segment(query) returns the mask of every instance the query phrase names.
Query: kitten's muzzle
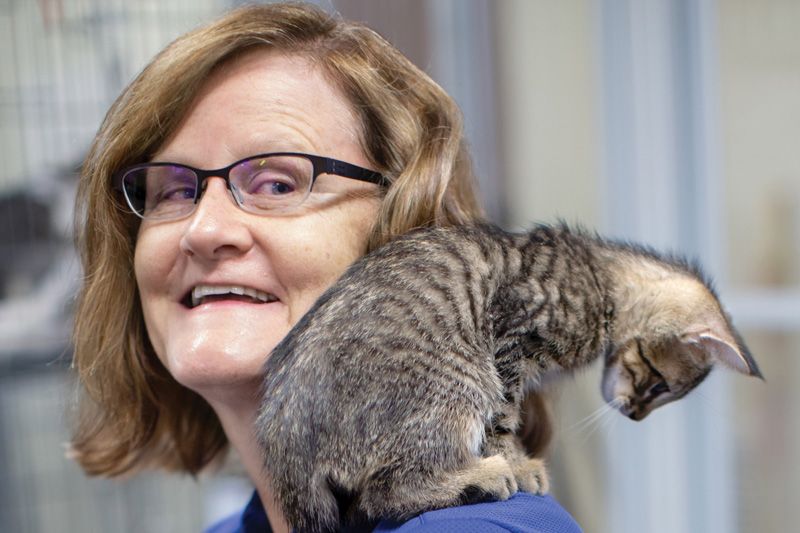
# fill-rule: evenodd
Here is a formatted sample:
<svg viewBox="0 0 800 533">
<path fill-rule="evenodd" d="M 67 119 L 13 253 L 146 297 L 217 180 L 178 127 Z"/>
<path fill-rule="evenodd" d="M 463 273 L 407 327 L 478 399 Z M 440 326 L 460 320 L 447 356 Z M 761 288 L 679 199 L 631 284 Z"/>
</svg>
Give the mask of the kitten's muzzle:
<svg viewBox="0 0 800 533">
<path fill-rule="evenodd" d="M 640 421 L 646 417 L 649 413 L 651 411 L 644 406 L 639 404 L 629 404 L 623 405 L 619 408 L 620 413 L 632 420 L 636 421 Z"/>
</svg>

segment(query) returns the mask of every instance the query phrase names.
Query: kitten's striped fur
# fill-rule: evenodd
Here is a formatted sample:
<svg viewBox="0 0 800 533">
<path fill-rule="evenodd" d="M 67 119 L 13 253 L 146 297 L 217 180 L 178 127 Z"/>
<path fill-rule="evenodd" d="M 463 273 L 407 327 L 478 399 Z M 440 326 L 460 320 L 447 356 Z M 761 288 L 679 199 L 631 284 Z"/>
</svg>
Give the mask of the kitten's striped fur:
<svg viewBox="0 0 800 533">
<path fill-rule="evenodd" d="M 263 403 L 256 426 L 273 488 L 290 522 L 301 532 L 333 531 L 350 519 L 404 518 L 426 510 L 483 498 L 505 498 L 517 490 L 546 492 L 548 479 L 542 462 L 524 457 L 515 440 L 522 394 L 547 376 L 579 368 L 604 355 L 603 395 L 629 417 L 639 420 L 656 406 L 681 397 L 702 380 L 716 361 L 746 373 L 759 375 L 755 364 L 699 272 L 684 262 L 660 257 L 644 249 L 607 241 L 562 227 L 540 226 L 525 234 L 508 233 L 487 225 L 422 230 L 398 239 L 358 261 L 326 292 L 273 352 L 266 363 Z"/>
</svg>

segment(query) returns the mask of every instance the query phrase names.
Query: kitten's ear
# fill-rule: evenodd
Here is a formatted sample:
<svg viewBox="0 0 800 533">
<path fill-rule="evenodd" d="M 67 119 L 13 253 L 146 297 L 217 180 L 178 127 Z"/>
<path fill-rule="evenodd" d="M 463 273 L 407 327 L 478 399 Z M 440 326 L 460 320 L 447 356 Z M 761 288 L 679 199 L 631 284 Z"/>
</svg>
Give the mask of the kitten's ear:
<svg viewBox="0 0 800 533">
<path fill-rule="evenodd" d="M 682 336 L 682 340 L 703 350 L 713 361 L 718 362 L 742 374 L 764 379 L 756 362 L 742 342 L 737 341 L 736 336 L 729 331 L 727 327 L 717 324 L 711 327 L 707 325 L 702 328 L 692 328 Z"/>
</svg>

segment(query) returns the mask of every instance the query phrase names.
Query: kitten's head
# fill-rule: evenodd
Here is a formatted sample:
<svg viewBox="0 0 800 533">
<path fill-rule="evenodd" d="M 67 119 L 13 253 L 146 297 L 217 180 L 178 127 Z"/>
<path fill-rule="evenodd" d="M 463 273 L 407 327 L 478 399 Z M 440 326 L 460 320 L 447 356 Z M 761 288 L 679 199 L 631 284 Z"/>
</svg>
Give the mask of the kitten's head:
<svg viewBox="0 0 800 533">
<path fill-rule="evenodd" d="M 669 291 L 651 294 L 625 311 L 641 318 L 627 330 L 626 339 L 617 344 L 617 349 L 607 354 L 602 383 L 602 392 L 605 400 L 619 409 L 622 414 L 634 420 L 642 420 L 655 408 L 683 397 L 703 381 L 714 365 L 719 363 L 745 375 L 762 377 L 756 363 L 723 312 L 715 296 L 706 286 L 698 287 L 697 280 L 693 280 L 691 289 L 680 285 L 677 291 L 673 280 Z"/>
</svg>

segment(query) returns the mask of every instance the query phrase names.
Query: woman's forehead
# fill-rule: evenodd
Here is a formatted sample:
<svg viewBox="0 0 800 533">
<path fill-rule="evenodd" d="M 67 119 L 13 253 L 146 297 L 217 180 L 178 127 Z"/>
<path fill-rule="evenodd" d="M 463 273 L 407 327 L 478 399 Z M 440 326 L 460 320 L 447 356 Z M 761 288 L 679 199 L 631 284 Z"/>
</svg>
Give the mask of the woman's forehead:
<svg viewBox="0 0 800 533">
<path fill-rule="evenodd" d="M 287 150 L 304 151 L 343 158 L 355 147 L 360 148 L 360 125 L 350 103 L 315 62 L 300 54 L 290 54 L 264 49 L 256 49 L 236 57 L 213 71 L 201 88 L 175 132 L 158 150 L 154 159 L 175 161 L 177 157 L 207 156 L 206 150 L 196 151 L 193 147 L 198 144 L 206 145 L 219 144 L 221 151 L 227 151 L 226 161 L 262 152 Z M 190 164 L 197 161 L 181 161 Z"/>
</svg>

